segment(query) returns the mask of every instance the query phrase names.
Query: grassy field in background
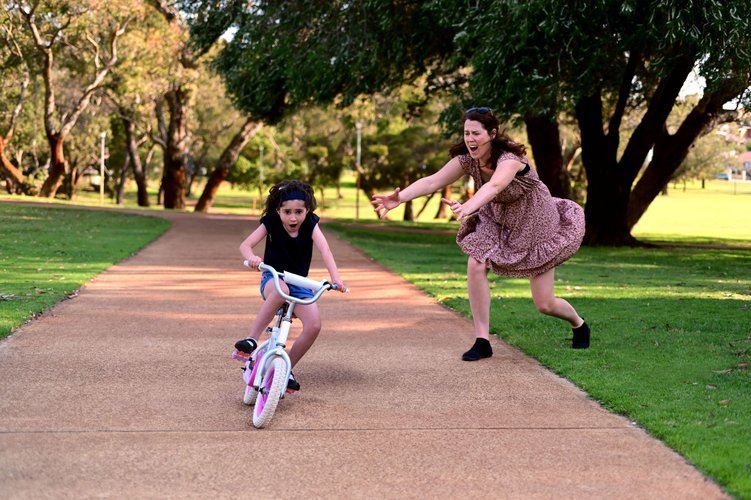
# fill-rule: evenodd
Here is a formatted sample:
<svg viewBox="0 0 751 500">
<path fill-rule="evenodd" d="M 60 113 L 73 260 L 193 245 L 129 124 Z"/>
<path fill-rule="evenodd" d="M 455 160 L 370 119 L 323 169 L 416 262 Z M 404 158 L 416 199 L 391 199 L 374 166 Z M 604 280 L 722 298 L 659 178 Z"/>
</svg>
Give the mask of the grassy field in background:
<svg viewBox="0 0 751 500">
<path fill-rule="evenodd" d="M 86 282 L 112 265 L 133 254 L 167 230 L 171 223 L 163 219 L 111 212 L 84 210 L 60 207 L 53 204 L 44 207 L 28 206 L 0 203 L 0 225 L 3 235 L 0 242 L 0 339 L 8 335 L 12 330 L 76 291 Z"/>
<path fill-rule="evenodd" d="M 722 243 L 751 242 L 751 182 L 731 182 L 720 180 L 710 180 L 703 189 L 699 182 L 670 185 L 667 196 L 658 196 L 634 229 L 633 235 L 646 240 L 659 240 Z M 316 212 L 322 217 L 329 219 L 355 219 L 359 207 L 359 221 L 374 222 L 378 220 L 367 198 L 360 191 L 359 204 L 355 195 L 355 181 L 352 175 L 345 174 L 339 191 L 332 187 L 326 188 L 322 197 L 319 189 L 315 190 L 319 207 Z M 257 191 L 249 192 L 235 188 L 223 182 L 210 212 L 257 216 L 261 214 L 264 199 Z M 433 219 L 439 207 L 439 197 L 435 195 L 413 227 L 431 226 L 448 222 L 451 229 L 459 226 L 455 222 Z M 71 203 L 91 207 L 117 207 L 113 200 L 106 198 L 104 204 L 100 205 L 98 192 L 81 190 Z M 31 200 L 54 204 L 69 205 L 70 201 L 59 199 L 50 200 L 0 194 L 0 199 Z M 132 184 L 125 192 L 123 208 L 137 209 L 135 188 Z M 188 212 L 192 209 L 203 187 L 200 182 L 194 186 L 192 196 L 188 197 Z M 403 206 L 389 213 L 390 220 L 400 222 L 403 218 Z M 156 203 L 156 191 L 152 186 L 150 190 L 151 210 L 162 210 Z M 415 213 L 421 209 L 426 198 L 414 201 L 413 209 Z"/>
<path fill-rule="evenodd" d="M 658 196 L 649 207 L 645 214 L 635 227 L 633 233 L 638 238 L 647 240 L 684 241 L 702 243 L 751 244 L 751 182 L 732 182 L 716 180 L 708 182 L 703 190 L 698 182 L 675 186 L 671 185 L 667 196 Z"/>
<path fill-rule="evenodd" d="M 671 241 L 740 244 L 751 244 L 751 182 L 732 182 L 715 180 L 706 182 L 706 187 L 702 189 L 700 183 L 695 182 L 685 185 L 670 186 L 667 196 L 658 196 L 634 229 L 633 235 L 646 241 Z M 316 195 L 319 203 L 318 214 L 327 219 L 354 219 L 356 209 L 355 184 L 353 179 L 346 178 L 342 185 L 341 200 L 334 188 L 327 188 L 323 200 L 318 189 Z M 213 210 L 246 215 L 260 215 L 262 202 L 257 193 L 248 193 L 233 189 L 228 185 L 221 188 Z M 459 227 L 456 222 L 442 221 L 434 219 L 439 203 L 439 196 L 434 196 L 416 224 L 409 224 L 416 227 L 429 227 L 446 222 L 449 229 Z M 368 200 L 361 194 L 359 202 L 359 221 L 374 222 L 378 220 Z M 388 214 L 391 221 L 401 221 L 403 217 L 403 206 Z M 413 209 L 415 213 L 421 209 L 426 198 L 414 201 Z M 254 199 L 256 208 L 252 209 Z"/>
</svg>

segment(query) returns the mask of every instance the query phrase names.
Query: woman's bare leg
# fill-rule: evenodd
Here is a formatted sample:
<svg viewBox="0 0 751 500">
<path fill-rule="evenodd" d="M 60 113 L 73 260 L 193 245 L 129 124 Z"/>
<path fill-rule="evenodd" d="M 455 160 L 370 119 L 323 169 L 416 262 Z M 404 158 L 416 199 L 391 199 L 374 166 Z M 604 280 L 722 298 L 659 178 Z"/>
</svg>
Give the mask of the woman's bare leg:
<svg viewBox="0 0 751 500">
<path fill-rule="evenodd" d="M 467 282 L 468 296 L 472 313 L 475 335 L 478 338 L 489 339 L 490 303 L 490 290 L 487 275 L 488 271 L 485 263 L 477 261 L 473 257 L 469 257 L 467 269 Z"/>
<path fill-rule="evenodd" d="M 530 283 L 533 300 L 538 311 L 544 314 L 559 318 L 568 321 L 571 325 L 573 329 L 582 326 L 584 321 L 573 307 L 565 300 L 554 296 L 554 279 L 555 269 L 552 269 L 542 274 L 530 278 Z"/>
</svg>

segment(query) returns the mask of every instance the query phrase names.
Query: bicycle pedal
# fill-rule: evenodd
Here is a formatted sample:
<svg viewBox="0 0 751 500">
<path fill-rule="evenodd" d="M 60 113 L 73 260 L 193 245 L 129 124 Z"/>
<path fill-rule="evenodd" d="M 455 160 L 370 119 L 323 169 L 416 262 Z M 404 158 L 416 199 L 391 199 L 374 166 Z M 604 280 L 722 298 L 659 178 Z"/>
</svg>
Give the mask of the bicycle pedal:
<svg viewBox="0 0 751 500">
<path fill-rule="evenodd" d="M 232 355 L 232 358 L 241 362 L 247 362 L 250 358 L 250 354 L 245 353 L 237 350 L 235 350 Z"/>
</svg>

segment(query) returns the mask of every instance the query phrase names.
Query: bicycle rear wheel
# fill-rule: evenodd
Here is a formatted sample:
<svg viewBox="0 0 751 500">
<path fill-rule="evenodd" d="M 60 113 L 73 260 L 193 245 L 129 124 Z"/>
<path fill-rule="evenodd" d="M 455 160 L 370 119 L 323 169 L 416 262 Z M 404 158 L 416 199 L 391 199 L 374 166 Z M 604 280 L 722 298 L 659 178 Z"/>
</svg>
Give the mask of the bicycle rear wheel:
<svg viewBox="0 0 751 500">
<path fill-rule="evenodd" d="M 258 393 L 255 406 L 253 410 L 253 425 L 258 428 L 262 428 L 270 423 L 283 392 L 286 388 L 287 380 L 286 364 L 281 357 L 275 357 L 271 362 L 263 377 L 262 383 Z"/>
</svg>

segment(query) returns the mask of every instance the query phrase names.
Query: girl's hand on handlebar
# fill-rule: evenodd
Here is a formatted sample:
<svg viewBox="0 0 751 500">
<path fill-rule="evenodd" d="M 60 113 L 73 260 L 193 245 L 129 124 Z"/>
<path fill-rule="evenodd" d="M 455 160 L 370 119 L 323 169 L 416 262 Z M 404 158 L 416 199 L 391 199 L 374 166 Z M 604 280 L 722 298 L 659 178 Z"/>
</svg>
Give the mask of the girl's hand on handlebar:
<svg viewBox="0 0 751 500">
<path fill-rule="evenodd" d="M 253 270 L 258 270 L 259 267 L 263 262 L 262 258 L 254 255 L 251 258 L 244 261 L 244 265 L 249 268 Z"/>
<path fill-rule="evenodd" d="M 335 279 L 330 282 L 336 287 L 335 289 L 340 292 L 344 293 L 348 291 L 348 289 L 345 283 L 340 279 Z"/>
</svg>

